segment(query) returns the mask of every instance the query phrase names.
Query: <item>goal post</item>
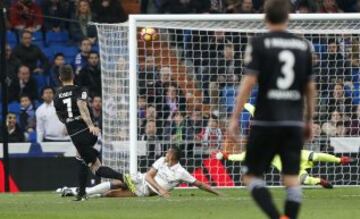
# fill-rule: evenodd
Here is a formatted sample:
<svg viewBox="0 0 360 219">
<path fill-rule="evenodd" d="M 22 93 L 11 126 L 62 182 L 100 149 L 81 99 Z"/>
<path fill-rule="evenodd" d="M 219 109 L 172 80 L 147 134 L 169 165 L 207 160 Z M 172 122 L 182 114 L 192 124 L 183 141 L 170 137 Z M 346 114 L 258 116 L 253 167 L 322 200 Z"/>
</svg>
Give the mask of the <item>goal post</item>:
<svg viewBox="0 0 360 219">
<path fill-rule="evenodd" d="M 231 153 L 243 151 L 245 144 L 235 145 L 227 139 L 226 132 L 227 122 L 231 114 L 239 81 L 243 73 L 243 55 L 248 39 L 266 31 L 263 14 L 214 15 L 202 14 L 200 15 L 130 15 L 128 22 L 123 24 L 97 24 L 102 72 L 103 106 L 103 163 L 121 171 L 133 173 L 146 170 L 157 157 L 164 153 L 170 145 L 179 145 L 183 151 L 183 165 L 197 178 L 217 186 L 242 186 L 240 179 L 241 162 L 218 161 L 213 157 L 216 150 L 224 150 Z M 349 155 L 358 158 L 360 139 L 360 106 L 357 112 L 357 107 L 360 103 L 360 78 L 356 75 L 360 73 L 360 14 L 290 14 L 289 31 L 302 36 L 312 43 L 314 51 L 315 73 L 318 90 L 315 122 L 316 135 L 313 141 L 305 145 L 305 149 L 334 153 L 338 156 Z M 352 164 L 344 166 L 322 163 L 309 170 L 310 174 L 323 177 L 338 185 L 360 185 L 360 172 L 359 161 Z M 158 39 L 145 43 L 139 34 L 143 28 L 155 28 Z M 279 185 L 280 181 L 279 172 L 273 168 L 266 176 L 268 185 Z M 243 140 L 248 133 L 250 118 L 249 113 L 244 111 L 241 118 Z M 257 89 L 252 92 L 249 102 L 255 103 Z"/>
</svg>

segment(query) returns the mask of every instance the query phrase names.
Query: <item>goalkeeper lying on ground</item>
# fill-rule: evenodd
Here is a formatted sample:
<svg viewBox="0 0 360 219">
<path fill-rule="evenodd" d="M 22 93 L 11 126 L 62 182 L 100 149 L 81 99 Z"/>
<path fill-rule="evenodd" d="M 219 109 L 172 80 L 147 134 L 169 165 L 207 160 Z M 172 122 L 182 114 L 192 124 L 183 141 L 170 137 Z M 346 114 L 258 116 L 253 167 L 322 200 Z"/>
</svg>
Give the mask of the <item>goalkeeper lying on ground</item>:
<svg viewBox="0 0 360 219">
<path fill-rule="evenodd" d="M 321 153 L 307 150 L 301 150 L 301 158 L 300 171 L 299 175 L 301 183 L 304 185 L 320 185 L 324 187 L 329 189 L 333 188 L 332 184 L 326 180 L 321 178 L 317 177 L 310 176 L 307 170 L 315 166 L 315 162 L 323 162 L 334 163 L 344 165 L 346 165 L 352 162 L 352 158 L 344 156 L 340 158 L 330 154 L 325 153 Z M 241 162 L 245 160 L 246 151 L 239 154 L 228 154 L 224 152 L 217 152 L 215 157 L 219 160 L 239 161 Z M 282 164 L 279 156 L 277 154 L 271 163 L 271 165 L 275 168 L 281 173 L 282 168 Z"/>
<path fill-rule="evenodd" d="M 185 169 L 181 165 L 179 162 L 181 154 L 180 149 L 176 147 L 171 147 L 167 152 L 165 156 L 160 158 L 155 162 L 147 173 L 138 173 L 131 176 L 125 174 L 124 180 L 128 188 L 129 189 L 120 189 L 120 181 L 105 182 L 95 186 L 86 189 L 86 193 L 87 197 L 95 196 L 108 197 L 122 197 L 145 196 L 153 196 L 158 195 L 164 197 L 170 197 L 170 191 L 181 183 L 187 183 L 213 194 L 219 195 L 221 194 L 204 183 L 197 180 Z M 77 195 L 77 188 L 64 188 L 57 191 L 62 193 L 62 196 L 73 196 Z"/>
<path fill-rule="evenodd" d="M 320 185 L 326 188 L 333 188 L 332 184 L 326 180 L 321 178 L 317 177 L 310 176 L 307 170 L 313 167 L 315 162 L 323 162 L 334 163 L 344 165 L 350 164 L 353 160 L 349 157 L 344 156 L 340 158 L 330 154 L 325 153 L 321 153 L 307 150 L 302 150 L 301 155 L 300 173 L 299 174 L 300 180 L 303 185 Z M 217 159 L 221 160 L 223 159 L 233 161 L 244 161 L 246 153 L 247 152 L 243 152 L 239 154 L 228 154 L 223 152 L 219 152 L 215 155 Z M 282 164 L 279 156 L 277 154 L 271 163 L 274 168 L 276 168 L 280 173 L 282 169 Z M 248 111 L 252 117 L 255 112 L 255 107 L 249 103 L 244 104 L 244 109 Z"/>
</svg>

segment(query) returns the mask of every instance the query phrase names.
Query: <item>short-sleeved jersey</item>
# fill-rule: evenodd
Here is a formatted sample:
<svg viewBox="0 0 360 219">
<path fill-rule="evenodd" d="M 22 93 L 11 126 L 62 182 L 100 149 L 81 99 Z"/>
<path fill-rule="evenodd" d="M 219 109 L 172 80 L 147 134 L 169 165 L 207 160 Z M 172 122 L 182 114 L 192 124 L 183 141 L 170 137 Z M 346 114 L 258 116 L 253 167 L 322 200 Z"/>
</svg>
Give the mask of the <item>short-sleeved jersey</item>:
<svg viewBox="0 0 360 219">
<path fill-rule="evenodd" d="M 246 50 L 244 59 L 245 65 L 245 70 L 246 74 L 253 74 L 257 75 L 258 81 L 258 94 L 256 102 L 256 108 L 253 125 L 262 126 L 303 126 L 303 117 L 304 93 L 306 84 L 312 79 L 312 65 L 311 44 L 306 40 L 287 32 L 270 32 L 261 36 L 252 38 Z"/>
<path fill-rule="evenodd" d="M 77 103 L 78 100 L 82 100 L 87 101 L 88 95 L 87 90 L 78 86 L 72 85 L 70 86 L 64 86 L 60 88 L 57 91 L 55 95 L 54 102 L 55 109 L 60 121 L 64 123 L 67 129 L 69 135 L 71 136 L 80 131 L 82 131 L 87 128 L 86 123 L 81 119 L 81 115 Z"/>
<path fill-rule="evenodd" d="M 156 171 L 157 169 L 157 173 L 154 179 L 160 186 L 169 191 L 173 189 L 181 183 L 183 182 L 191 184 L 195 182 L 196 180 L 187 170 L 182 167 L 180 163 L 170 166 L 168 164 L 165 160 L 165 157 L 162 157 L 157 160 L 156 160 L 152 166 Z"/>
</svg>

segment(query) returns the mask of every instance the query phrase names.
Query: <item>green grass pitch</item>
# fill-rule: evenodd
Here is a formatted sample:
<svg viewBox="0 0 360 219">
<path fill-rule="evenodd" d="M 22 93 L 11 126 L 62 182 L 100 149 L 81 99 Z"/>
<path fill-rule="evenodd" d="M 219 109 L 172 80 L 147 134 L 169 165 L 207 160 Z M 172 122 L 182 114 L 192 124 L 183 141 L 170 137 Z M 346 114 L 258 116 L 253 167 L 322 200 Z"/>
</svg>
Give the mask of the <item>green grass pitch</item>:
<svg viewBox="0 0 360 219">
<path fill-rule="evenodd" d="M 198 190 L 177 190 L 172 193 L 172 197 L 168 199 L 164 199 L 159 197 L 141 198 L 102 198 L 92 199 L 80 203 L 71 201 L 71 198 L 62 198 L 57 194 L 48 192 L 34 193 L 0 194 L 0 218 L 15 219 L 25 219 L 29 218 L 40 219 L 65 219 L 69 218 L 84 219 L 110 219 L 114 218 L 119 219 L 125 219 L 129 218 L 138 219 L 203 219 L 238 219 L 242 218 L 247 219 L 261 219 L 265 217 L 256 207 L 245 189 L 223 189 L 224 197 L 217 197 Z M 336 188 L 332 190 L 318 189 L 304 189 L 304 203 L 300 218 L 303 219 L 351 219 L 360 218 L 360 188 Z M 280 208 L 284 194 L 281 189 L 273 189 L 274 198 Z"/>
</svg>

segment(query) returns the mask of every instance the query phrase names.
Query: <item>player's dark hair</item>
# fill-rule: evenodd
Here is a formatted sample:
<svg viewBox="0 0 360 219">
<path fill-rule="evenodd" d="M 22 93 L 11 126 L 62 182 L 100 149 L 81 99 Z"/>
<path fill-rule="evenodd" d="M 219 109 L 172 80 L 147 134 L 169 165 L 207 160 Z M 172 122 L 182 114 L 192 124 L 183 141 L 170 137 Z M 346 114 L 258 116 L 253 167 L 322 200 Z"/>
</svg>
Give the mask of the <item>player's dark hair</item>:
<svg viewBox="0 0 360 219">
<path fill-rule="evenodd" d="M 84 41 L 90 41 L 91 43 L 91 40 L 89 38 L 85 37 L 83 38 L 82 38 L 80 42 L 80 47 L 82 45 Z"/>
<path fill-rule="evenodd" d="M 54 56 L 54 60 L 59 57 L 64 57 L 65 58 L 64 54 L 62 53 L 56 53 Z"/>
<path fill-rule="evenodd" d="M 99 58 L 99 53 L 95 51 L 91 50 L 93 51 L 90 51 L 89 56 L 94 54 L 98 56 Z"/>
<path fill-rule="evenodd" d="M 24 30 L 21 34 L 21 38 L 26 34 L 30 34 L 32 37 L 33 33 L 27 30 Z"/>
<path fill-rule="evenodd" d="M 17 114 L 15 112 L 9 111 L 6 117 L 10 116 L 11 115 L 15 115 L 13 116 L 17 117 Z"/>
<path fill-rule="evenodd" d="M 181 157 L 181 155 L 182 153 L 180 148 L 174 145 L 173 144 L 170 148 L 172 151 L 174 156 L 177 161 L 180 161 Z"/>
<path fill-rule="evenodd" d="M 280 24 L 285 23 L 288 19 L 289 13 L 291 9 L 291 7 L 289 1 L 290 0 L 267 0 L 264 7 L 265 9 L 265 17 L 266 21 L 272 24 Z"/>
<path fill-rule="evenodd" d="M 64 65 L 59 68 L 59 77 L 62 82 L 66 82 L 74 80 L 73 79 L 73 70 L 71 66 L 69 65 Z"/>
<path fill-rule="evenodd" d="M 19 98 L 20 101 L 22 98 L 27 98 L 31 101 L 32 100 L 30 96 L 27 94 L 21 94 Z"/>
<path fill-rule="evenodd" d="M 337 46 L 337 42 L 335 38 L 331 38 L 329 39 L 328 40 L 328 44 L 336 44 Z"/>
<path fill-rule="evenodd" d="M 97 94 L 96 94 L 92 97 L 91 101 L 92 103 L 95 99 L 96 98 L 100 98 L 101 101 L 102 99 L 101 95 Z"/>
<path fill-rule="evenodd" d="M 41 95 L 43 96 L 45 91 L 50 89 L 51 90 L 52 90 L 54 94 L 55 92 L 55 91 L 53 87 L 49 86 L 46 86 L 42 88 L 41 91 Z"/>
</svg>

